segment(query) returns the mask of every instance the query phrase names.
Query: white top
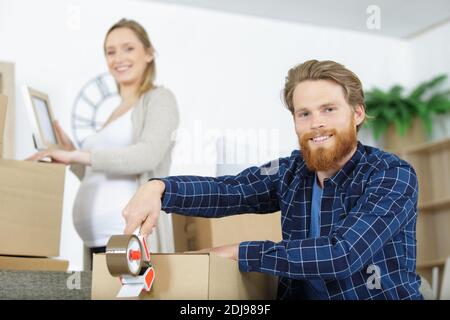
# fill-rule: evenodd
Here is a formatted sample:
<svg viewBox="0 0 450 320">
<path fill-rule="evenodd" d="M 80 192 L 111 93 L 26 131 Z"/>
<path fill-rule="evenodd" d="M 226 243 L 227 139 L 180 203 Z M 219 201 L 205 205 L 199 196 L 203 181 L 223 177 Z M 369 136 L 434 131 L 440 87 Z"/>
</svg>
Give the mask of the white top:
<svg viewBox="0 0 450 320">
<path fill-rule="evenodd" d="M 84 177 L 79 188 L 74 204 L 73 213 L 73 217 L 75 228 L 81 238 L 87 247 L 98 247 L 105 246 L 111 235 L 122 234 L 125 227 L 125 221 L 122 216 L 122 211 L 126 205 L 138 189 L 138 175 L 133 174 L 105 173 L 106 172 L 93 171 L 91 167 L 87 166 Z M 130 110 L 110 123 L 103 129 L 85 139 L 81 149 L 87 151 L 94 149 L 98 150 L 117 149 L 127 147 L 133 144 L 132 126 L 131 117 L 131 112 Z"/>
<path fill-rule="evenodd" d="M 134 144 L 129 146 L 111 149 L 91 149 L 91 169 L 96 172 L 125 175 L 138 175 L 139 185 L 146 183 L 151 178 L 169 176 L 172 155 L 171 155 L 175 142 L 172 137 L 179 125 L 179 117 L 177 104 L 174 94 L 168 89 L 159 85 L 143 94 L 131 112 L 131 118 Z M 172 223 L 172 215 L 164 213 L 159 216 L 157 226 L 149 237 L 148 242 L 151 252 L 174 252 L 174 241 Z M 81 181 L 84 177 L 87 166 L 79 164 L 71 164 L 70 169 Z"/>
</svg>

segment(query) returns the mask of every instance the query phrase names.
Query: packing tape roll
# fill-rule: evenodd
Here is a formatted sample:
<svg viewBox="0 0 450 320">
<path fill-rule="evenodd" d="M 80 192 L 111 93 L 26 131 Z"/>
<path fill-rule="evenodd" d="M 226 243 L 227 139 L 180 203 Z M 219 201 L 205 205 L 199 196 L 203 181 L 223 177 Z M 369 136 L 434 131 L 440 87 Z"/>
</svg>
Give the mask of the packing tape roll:
<svg viewBox="0 0 450 320">
<path fill-rule="evenodd" d="M 113 276 L 132 275 L 134 276 L 139 275 L 143 266 L 143 250 L 139 238 L 135 235 L 115 235 L 110 237 L 106 249 L 106 261 L 109 272 Z"/>
</svg>

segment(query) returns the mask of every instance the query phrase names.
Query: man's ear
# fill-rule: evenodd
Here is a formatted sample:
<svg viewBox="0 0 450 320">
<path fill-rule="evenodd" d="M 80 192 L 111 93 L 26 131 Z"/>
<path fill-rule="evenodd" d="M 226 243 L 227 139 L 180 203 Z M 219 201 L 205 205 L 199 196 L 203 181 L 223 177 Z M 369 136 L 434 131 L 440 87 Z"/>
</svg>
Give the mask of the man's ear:
<svg viewBox="0 0 450 320">
<path fill-rule="evenodd" d="M 353 114 L 356 126 L 359 126 L 364 120 L 366 115 L 365 113 L 365 109 L 363 105 L 358 105 L 354 107 L 354 112 Z"/>
</svg>

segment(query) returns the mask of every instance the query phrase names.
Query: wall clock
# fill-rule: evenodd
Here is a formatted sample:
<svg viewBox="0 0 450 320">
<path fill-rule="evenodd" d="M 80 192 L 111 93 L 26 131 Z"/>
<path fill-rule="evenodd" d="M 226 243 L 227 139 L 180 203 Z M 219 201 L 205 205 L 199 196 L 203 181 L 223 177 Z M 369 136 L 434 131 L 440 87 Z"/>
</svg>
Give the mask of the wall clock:
<svg viewBox="0 0 450 320">
<path fill-rule="evenodd" d="M 75 99 L 72 109 L 71 123 L 74 140 L 80 146 L 86 137 L 98 131 L 103 125 L 117 106 L 120 104 L 121 99 L 118 93 L 116 83 L 113 77 L 108 72 L 97 76 L 90 80 L 83 86 Z"/>
</svg>

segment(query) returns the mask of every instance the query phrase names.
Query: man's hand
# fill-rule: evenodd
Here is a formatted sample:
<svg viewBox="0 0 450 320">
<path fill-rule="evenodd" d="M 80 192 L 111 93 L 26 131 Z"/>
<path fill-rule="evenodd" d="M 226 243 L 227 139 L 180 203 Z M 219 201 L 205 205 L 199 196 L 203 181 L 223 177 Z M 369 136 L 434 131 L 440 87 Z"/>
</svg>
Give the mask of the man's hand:
<svg viewBox="0 0 450 320">
<path fill-rule="evenodd" d="M 153 229 L 157 224 L 161 209 L 161 198 L 165 189 L 165 184 L 159 180 L 152 180 L 142 185 L 135 194 L 126 206 L 122 214 L 126 222 L 126 226 L 124 232 L 126 234 L 132 234 L 137 228 L 141 227 L 140 233 L 145 237 L 152 232 Z"/>
<path fill-rule="evenodd" d="M 231 259 L 237 261 L 238 259 L 239 248 L 239 244 L 233 244 L 231 245 L 226 245 L 218 247 L 210 248 L 192 252 L 193 253 L 212 253 L 221 257 Z"/>
</svg>

